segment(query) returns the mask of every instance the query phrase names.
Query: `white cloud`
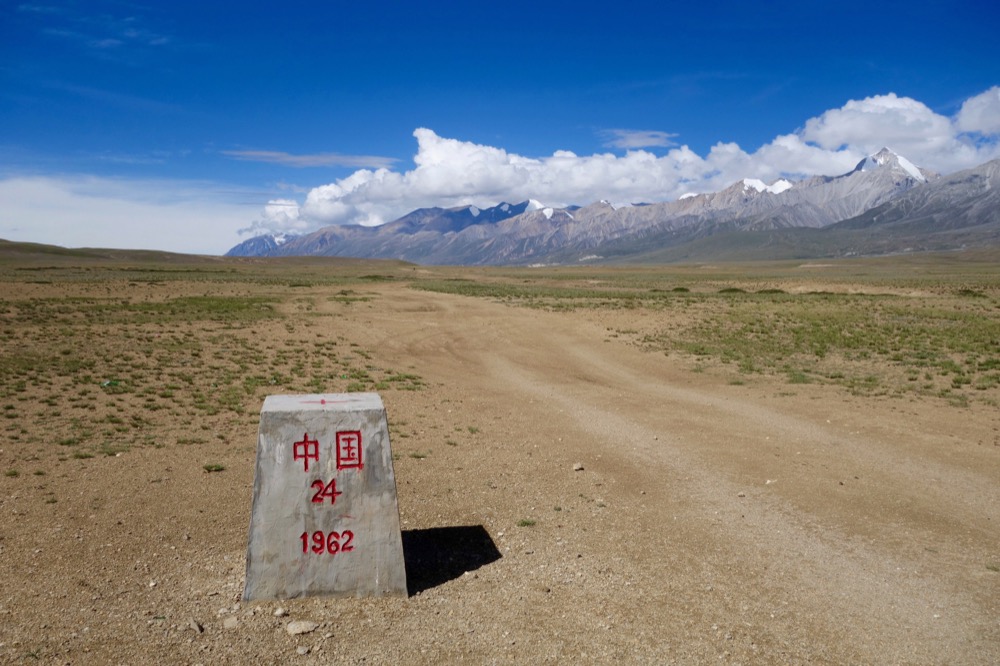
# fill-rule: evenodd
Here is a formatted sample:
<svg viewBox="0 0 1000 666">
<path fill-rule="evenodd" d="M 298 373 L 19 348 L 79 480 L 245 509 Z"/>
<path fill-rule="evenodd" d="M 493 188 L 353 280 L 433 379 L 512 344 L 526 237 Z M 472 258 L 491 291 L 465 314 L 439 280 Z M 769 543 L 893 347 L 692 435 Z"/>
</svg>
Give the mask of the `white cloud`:
<svg viewBox="0 0 1000 666">
<path fill-rule="evenodd" d="M 442 137 L 426 127 L 414 130 L 417 146 L 413 170 L 362 169 L 339 181 L 310 190 L 294 219 L 286 225 L 274 224 L 273 231 L 314 229 L 329 224 L 382 224 L 419 207 L 474 204 L 482 208 L 502 201 L 517 202 L 533 197 L 550 206 L 589 203 L 603 198 L 618 203 L 668 201 L 688 192 L 717 191 L 740 179 L 749 177 L 771 182 L 779 178 L 844 174 L 862 159 L 886 145 L 920 166 L 947 173 L 1000 157 L 1000 88 L 993 88 L 966 101 L 954 119 L 940 114 L 916 100 L 891 93 L 855 100 L 810 119 L 797 131 L 779 136 L 751 153 L 735 143 L 719 142 L 703 157 L 686 146 L 673 147 L 662 157 L 636 147 L 667 144 L 674 135 L 661 131 L 607 130 L 608 143 L 628 150 L 625 155 L 606 153 L 583 156 L 560 150 L 547 157 L 525 157 L 494 147 Z M 264 228 L 281 220 L 266 212 L 255 228 Z"/>
<path fill-rule="evenodd" d="M 239 227 L 246 224 L 248 207 L 219 201 L 210 184 L 169 181 L 120 180 L 92 177 L 31 177 L 0 178 L 0 237 L 12 241 L 27 241 L 70 247 L 91 247 L 162 250 L 189 253 L 222 254 L 235 244 Z"/>
<path fill-rule="evenodd" d="M 886 146 L 922 166 L 937 170 L 949 171 L 961 164 L 971 165 L 972 155 L 966 154 L 971 145 L 967 139 L 963 140 L 951 119 L 936 113 L 919 101 L 890 93 L 849 102 L 839 109 L 830 110 L 818 117 L 810 119 L 799 134 L 804 141 L 828 150 L 845 149 L 869 155 Z"/>
<path fill-rule="evenodd" d="M 957 128 L 964 132 L 972 132 L 986 134 L 1000 134 L 1000 86 L 994 86 L 988 90 L 965 101 L 962 106 L 956 119 Z"/>
</svg>

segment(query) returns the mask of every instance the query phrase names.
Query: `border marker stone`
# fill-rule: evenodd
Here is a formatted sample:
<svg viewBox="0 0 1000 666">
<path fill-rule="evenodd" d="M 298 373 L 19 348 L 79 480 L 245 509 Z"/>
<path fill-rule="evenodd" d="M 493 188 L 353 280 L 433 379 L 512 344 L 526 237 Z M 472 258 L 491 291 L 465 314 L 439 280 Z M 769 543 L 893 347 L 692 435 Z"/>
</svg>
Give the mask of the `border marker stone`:
<svg viewBox="0 0 1000 666">
<path fill-rule="evenodd" d="M 317 395 L 274 395 L 266 397 L 261 411 L 243 600 L 278 599 L 325 595 L 347 597 L 406 595 L 407 588 L 395 482 L 385 408 L 378 393 L 350 393 Z"/>
</svg>

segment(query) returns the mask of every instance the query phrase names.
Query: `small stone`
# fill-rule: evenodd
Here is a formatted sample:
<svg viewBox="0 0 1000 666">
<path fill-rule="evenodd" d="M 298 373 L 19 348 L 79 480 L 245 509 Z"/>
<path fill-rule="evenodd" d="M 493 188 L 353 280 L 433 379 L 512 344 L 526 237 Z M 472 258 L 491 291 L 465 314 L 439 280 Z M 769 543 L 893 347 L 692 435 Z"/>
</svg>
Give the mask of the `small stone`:
<svg viewBox="0 0 1000 666">
<path fill-rule="evenodd" d="M 584 470 L 584 466 L 582 463 L 578 462 L 573 465 L 573 470 L 579 472 L 577 471 L 582 471 Z"/>
<path fill-rule="evenodd" d="M 736 495 L 741 498 L 742 498 L 746 497 L 746 493 L 741 491 Z"/>
<path fill-rule="evenodd" d="M 228 630 L 232 630 L 237 628 L 239 623 L 237 618 L 234 616 L 230 616 L 225 618 L 223 622 L 223 629 Z"/>
<path fill-rule="evenodd" d="M 276 617 L 284 617 L 288 615 L 288 611 L 283 607 L 279 607 L 274 610 L 273 615 Z"/>
<path fill-rule="evenodd" d="M 302 656 L 306 655 L 310 653 L 310 648 L 306 646 L 298 646 L 296 649 L 296 653 Z"/>
<path fill-rule="evenodd" d="M 197 633 L 203 633 L 205 628 L 193 618 L 189 618 L 188 626 Z"/>
<path fill-rule="evenodd" d="M 318 623 L 305 620 L 297 620 L 289 623 L 286 627 L 287 633 L 291 635 L 300 635 L 312 632 L 319 626 Z"/>
</svg>

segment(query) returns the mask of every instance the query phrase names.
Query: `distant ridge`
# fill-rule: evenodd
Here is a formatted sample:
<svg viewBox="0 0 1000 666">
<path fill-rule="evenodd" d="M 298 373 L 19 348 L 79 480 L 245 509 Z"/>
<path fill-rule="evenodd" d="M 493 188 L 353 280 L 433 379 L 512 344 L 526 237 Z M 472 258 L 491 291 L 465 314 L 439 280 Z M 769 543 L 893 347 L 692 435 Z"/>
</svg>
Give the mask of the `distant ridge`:
<svg viewBox="0 0 1000 666">
<path fill-rule="evenodd" d="M 297 236 L 286 234 L 279 235 L 263 235 L 254 237 L 247 240 L 230 249 L 225 256 L 235 257 L 244 256 L 268 256 L 275 250 L 289 240 L 293 240 Z"/>
<path fill-rule="evenodd" d="M 830 256 L 912 251 L 914 247 L 945 249 L 997 242 L 993 229 L 1000 224 L 1000 208 L 995 200 L 996 161 L 943 178 L 884 147 L 844 174 L 832 177 L 820 176 L 793 183 L 783 179 L 770 183 L 747 177 L 718 192 L 686 195 L 675 201 L 619 207 L 603 201 L 581 207 L 553 208 L 532 200 L 480 209 L 473 206 L 419 209 L 380 227 L 332 226 L 281 243 L 261 237 L 239 244 L 229 254 L 260 248 L 256 256 L 334 256 L 399 259 L 416 263 L 482 265 L 570 264 L 595 261 L 675 260 L 689 243 L 703 255 L 715 245 L 728 256 L 739 255 L 739 237 L 756 256 L 763 252 L 749 236 L 765 232 L 771 235 L 789 230 L 781 239 L 781 254 Z M 817 237 L 792 230 L 827 230 L 831 232 Z M 876 227 L 882 231 L 857 234 L 858 230 Z M 933 242 L 915 237 L 932 234 Z"/>
</svg>

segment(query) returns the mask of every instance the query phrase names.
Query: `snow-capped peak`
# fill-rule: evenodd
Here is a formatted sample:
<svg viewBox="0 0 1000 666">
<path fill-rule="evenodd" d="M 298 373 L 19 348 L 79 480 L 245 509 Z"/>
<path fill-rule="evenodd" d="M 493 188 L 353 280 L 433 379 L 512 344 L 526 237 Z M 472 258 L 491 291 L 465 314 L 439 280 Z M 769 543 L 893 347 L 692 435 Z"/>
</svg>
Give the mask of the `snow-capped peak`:
<svg viewBox="0 0 1000 666">
<path fill-rule="evenodd" d="M 742 180 L 744 192 L 752 189 L 760 193 L 766 192 L 774 194 L 779 194 L 791 188 L 793 184 L 786 180 L 781 179 L 770 185 L 765 184 L 764 182 L 758 179 L 753 179 L 747 178 Z"/>
<path fill-rule="evenodd" d="M 699 195 L 696 193 L 690 192 L 682 195 L 678 198 L 678 200 L 682 200 L 695 197 Z"/>
<path fill-rule="evenodd" d="M 538 201 L 533 199 L 529 199 L 528 203 L 525 210 L 528 211 L 540 210 L 545 208 L 544 204 Z"/>
<path fill-rule="evenodd" d="M 858 164 L 854 171 L 864 172 L 888 165 L 889 167 L 897 166 L 918 182 L 926 182 L 926 177 L 921 173 L 920 169 L 908 160 L 892 151 L 888 147 L 884 147 L 873 155 L 867 157 Z"/>
</svg>

